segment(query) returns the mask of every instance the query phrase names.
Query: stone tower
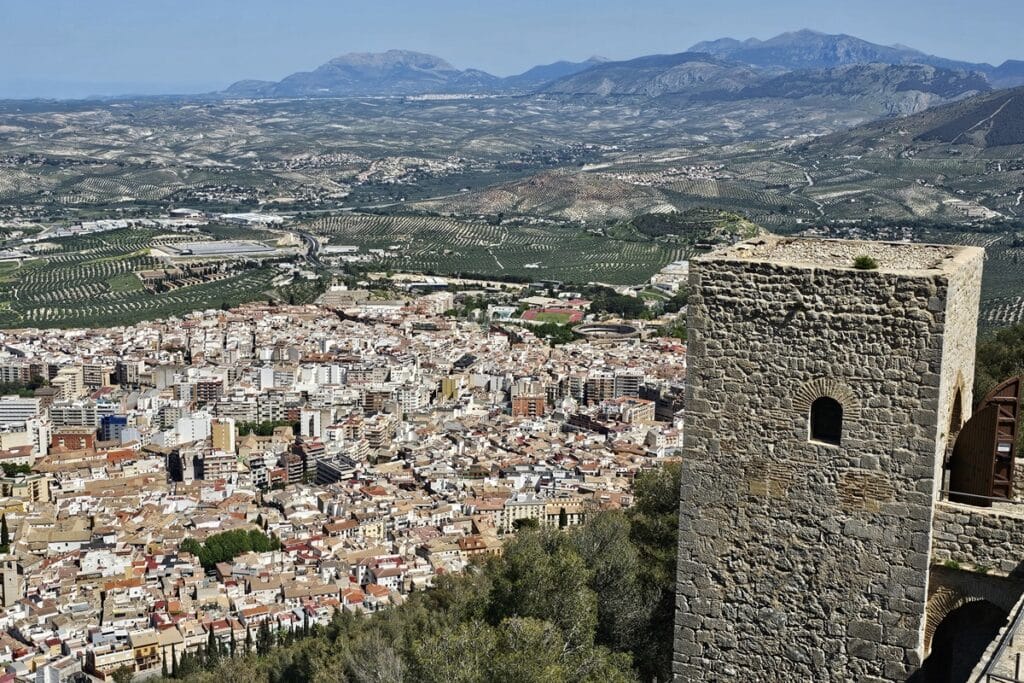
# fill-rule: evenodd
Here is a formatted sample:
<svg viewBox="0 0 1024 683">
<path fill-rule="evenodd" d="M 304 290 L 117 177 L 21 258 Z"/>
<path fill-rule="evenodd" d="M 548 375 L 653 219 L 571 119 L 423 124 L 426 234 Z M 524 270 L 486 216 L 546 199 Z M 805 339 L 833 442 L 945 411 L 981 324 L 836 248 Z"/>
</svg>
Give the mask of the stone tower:
<svg viewBox="0 0 1024 683">
<path fill-rule="evenodd" d="M 933 510 L 952 422 L 967 418 L 971 397 L 983 252 L 979 248 L 787 238 L 766 235 L 691 261 L 686 425 L 680 511 L 675 673 L 683 681 L 904 681 L 921 662 Z M 877 269 L 855 270 L 853 261 L 862 254 L 874 258 Z"/>
</svg>

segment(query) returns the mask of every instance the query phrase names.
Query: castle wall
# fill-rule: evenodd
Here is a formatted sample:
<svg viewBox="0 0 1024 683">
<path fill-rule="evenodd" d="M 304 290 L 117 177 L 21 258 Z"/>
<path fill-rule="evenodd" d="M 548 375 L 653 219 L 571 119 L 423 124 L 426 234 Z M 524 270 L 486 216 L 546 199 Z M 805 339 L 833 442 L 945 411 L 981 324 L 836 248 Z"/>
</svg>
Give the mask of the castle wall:
<svg viewBox="0 0 1024 683">
<path fill-rule="evenodd" d="M 1015 506 L 1002 510 L 995 508 L 985 508 L 942 501 L 936 503 L 933 527 L 932 561 L 937 564 L 952 562 L 966 567 L 991 569 L 1002 574 L 1024 575 L 1024 566 L 1021 562 L 1021 549 L 1024 545 L 1024 511 Z"/>
<path fill-rule="evenodd" d="M 942 269 L 856 271 L 852 269 L 710 256 L 692 261 L 686 428 L 681 492 L 675 667 L 679 680 L 903 680 L 920 665 L 934 502 L 949 413 L 957 385 L 970 392 L 981 263 L 980 250 L 962 250 Z M 809 441 L 808 418 L 811 403 L 820 396 L 831 396 L 844 406 L 843 434 L 839 446 Z M 970 393 L 962 401 L 969 412 Z"/>
</svg>

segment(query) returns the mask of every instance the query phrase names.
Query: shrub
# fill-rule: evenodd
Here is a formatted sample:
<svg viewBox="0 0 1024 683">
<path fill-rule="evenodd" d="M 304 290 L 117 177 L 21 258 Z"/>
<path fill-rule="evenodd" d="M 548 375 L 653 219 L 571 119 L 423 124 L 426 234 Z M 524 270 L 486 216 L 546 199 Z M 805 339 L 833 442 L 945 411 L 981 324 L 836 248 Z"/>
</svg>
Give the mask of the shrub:
<svg viewBox="0 0 1024 683">
<path fill-rule="evenodd" d="M 875 259 L 868 255 L 859 255 L 854 260 L 853 264 L 854 268 L 861 270 L 873 270 L 878 268 L 878 264 Z"/>
</svg>

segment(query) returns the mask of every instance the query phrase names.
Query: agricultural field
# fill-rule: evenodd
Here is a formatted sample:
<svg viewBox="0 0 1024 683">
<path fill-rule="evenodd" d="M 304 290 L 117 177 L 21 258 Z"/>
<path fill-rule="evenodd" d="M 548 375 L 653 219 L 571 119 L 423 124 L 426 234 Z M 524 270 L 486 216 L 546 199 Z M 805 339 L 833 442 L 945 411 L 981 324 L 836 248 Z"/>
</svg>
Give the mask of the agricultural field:
<svg viewBox="0 0 1024 683">
<path fill-rule="evenodd" d="M 148 249 L 157 231 L 132 229 L 56 240 L 57 249 L 20 263 L 2 263 L 0 269 L 0 327 L 54 327 L 73 326 L 88 327 L 122 325 L 152 318 L 174 315 L 196 310 L 236 304 L 267 297 L 272 291 L 271 281 L 277 274 L 266 266 L 226 272 L 214 281 L 179 288 L 169 292 L 154 294 L 144 289 L 135 272 L 161 266 L 160 262 L 148 255 Z"/>
<path fill-rule="evenodd" d="M 329 243 L 359 246 L 362 253 L 370 249 L 382 250 L 372 263 L 374 269 L 419 271 L 424 273 L 457 274 L 482 273 L 574 282 L 602 282 L 610 284 L 640 284 L 670 262 L 688 257 L 695 251 L 688 245 L 663 243 L 652 239 L 619 240 L 589 231 L 577 225 L 552 223 L 540 225 L 518 224 L 500 225 L 428 216 L 354 214 L 350 213 L 315 220 L 305 226 L 310 232 L 329 239 Z"/>
</svg>

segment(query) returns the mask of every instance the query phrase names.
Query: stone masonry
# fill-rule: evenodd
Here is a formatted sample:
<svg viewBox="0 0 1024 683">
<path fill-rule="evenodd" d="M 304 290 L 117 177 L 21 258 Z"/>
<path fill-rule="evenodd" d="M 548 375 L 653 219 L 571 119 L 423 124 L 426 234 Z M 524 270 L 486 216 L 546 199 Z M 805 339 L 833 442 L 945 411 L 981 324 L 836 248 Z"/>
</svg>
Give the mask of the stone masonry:
<svg viewBox="0 0 1024 683">
<path fill-rule="evenodd" d="M 969 413 L 983 251 L 968 247 L 799 239 L 767 235 L 691 261 L 686 426 L 680 512 L 675 671 L 678 681 L 903 681 L 919 666 L 924 654 L 924 626 L 933 515 L 956 394 Z M 810 440 L 810 407 L 819 397 L 831 397 L 843 407 L 839 445 Z M 857 271 L 852 263 L 859 254 L 873 256 L 879 268 Z"/>
<path fill-rule="evenodd" d="M 1024 576 L 1024 566 L 1021 562 L 1021 550 L 1024 546 L 1024 512 L 1019 505 L 1007 505 L 1003 507 L 982 508 L 945 501 L 936 504 L 933 524 L 932 561 L 937 564 L 952 563 L 977 569 L 981 568 L 1005 575 Z"/>
</svg>

